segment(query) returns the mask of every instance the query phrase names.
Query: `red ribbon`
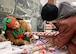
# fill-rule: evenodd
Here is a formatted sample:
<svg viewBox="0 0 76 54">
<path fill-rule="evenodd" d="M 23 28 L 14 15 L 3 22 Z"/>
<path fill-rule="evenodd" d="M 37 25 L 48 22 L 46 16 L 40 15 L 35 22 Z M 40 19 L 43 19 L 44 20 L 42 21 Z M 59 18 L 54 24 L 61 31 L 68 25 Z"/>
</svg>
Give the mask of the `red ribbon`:
<svg viewBox="0 0 76 54">
<path fill-rule="evenodd" d="M 22 38 L 20 39 L 24 38 L 24 35 L 23 34 L 19 34 L 21 35 L 15 37 L 18 39 L 19 39 Z"/>
</svg>

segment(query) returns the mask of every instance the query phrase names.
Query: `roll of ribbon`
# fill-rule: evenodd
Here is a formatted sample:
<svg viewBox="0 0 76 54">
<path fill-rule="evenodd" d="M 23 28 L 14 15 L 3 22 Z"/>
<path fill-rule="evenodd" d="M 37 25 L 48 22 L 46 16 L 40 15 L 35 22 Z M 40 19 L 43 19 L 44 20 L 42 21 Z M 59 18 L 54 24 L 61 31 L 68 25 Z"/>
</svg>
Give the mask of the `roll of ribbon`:
<svg viewBox="0 0 76 54">
<path fill-rule="evenodd" d="M 38 36 L 53 36 L 54 34 L 58 34 L 60 32 L 56 31 L 58 32 L 25 32 L 24 35 L 26 35 L 28 33 L 32 35 L 34 34 Z"/>
</svg>

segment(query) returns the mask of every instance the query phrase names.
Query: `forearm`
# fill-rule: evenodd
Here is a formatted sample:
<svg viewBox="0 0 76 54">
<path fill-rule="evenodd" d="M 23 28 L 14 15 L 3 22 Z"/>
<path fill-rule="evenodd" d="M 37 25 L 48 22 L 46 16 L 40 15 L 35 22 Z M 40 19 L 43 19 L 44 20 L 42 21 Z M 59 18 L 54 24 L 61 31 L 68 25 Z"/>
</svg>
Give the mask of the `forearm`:
<svg viewBox="0 0 76 54">
<path fill-rule="evenodd" d="M 20 39 L 13 39 L 15 40 L 11 39 L 9 40 L 12 42 L 14 43 L 12 44 L 19 45 L 24 44 L 24 40 Z"/>
</svg>

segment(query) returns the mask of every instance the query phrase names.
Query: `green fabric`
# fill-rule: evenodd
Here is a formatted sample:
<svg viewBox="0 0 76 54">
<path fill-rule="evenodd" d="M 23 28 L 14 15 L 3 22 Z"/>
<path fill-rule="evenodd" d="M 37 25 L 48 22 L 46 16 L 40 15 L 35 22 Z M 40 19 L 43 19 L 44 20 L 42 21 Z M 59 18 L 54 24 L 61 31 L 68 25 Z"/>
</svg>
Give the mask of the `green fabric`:
<svg viewBox="0 0 76 54">
<path fill-rule="evenodd" d="M 25 36 L 23 39 L 24 40 L 28 40 L 26 41 L 30 42 L 30 39 Z"/>
<path fill-rule="evenodd" d="M 16 39 L 16 36 L 19 36 L 22 32 L 22 28 L 20 28 L 19 31 L 14 30 L 13 33 L 13 34 Z"/>
<path fill-rule="evenodd" d="M 13 34 L 15 38 L 21 34 L 27 31 L 25 29 L 24 31 L 21 27 L 19 30 L 19 31 L 14 30 L 13 33 Z M 26 40 L 30 42 L 30 39 L 25 36 L 24 36 L 23 40 Z"/>
<path fill-rule="evenodd" d="M 2 22 L 3 24 L 3 30 L 5 31 L 7 27 L 6 28 L 6 23 L 10 23 L 11 19 L 12 18 L 4 18 Z"/>
</svg>

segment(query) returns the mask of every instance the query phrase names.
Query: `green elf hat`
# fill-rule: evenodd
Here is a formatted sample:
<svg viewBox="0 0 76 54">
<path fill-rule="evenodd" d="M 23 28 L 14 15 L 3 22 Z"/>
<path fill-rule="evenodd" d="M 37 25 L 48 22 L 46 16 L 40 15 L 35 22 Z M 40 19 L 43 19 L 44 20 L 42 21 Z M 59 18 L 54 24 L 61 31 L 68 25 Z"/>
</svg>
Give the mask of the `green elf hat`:
<svg viewBox="0 0 76 54">
<path fill-rule="evenodd" d="M 15 22 L 16 19 L 12 16 L 7 16 L 9 17 L 4 18 L 2 22 L 3 24 L 3 30 L 5 31 L 7 27 L 10 28 L 12 28 L 14 26 Z"/>
</svg>

